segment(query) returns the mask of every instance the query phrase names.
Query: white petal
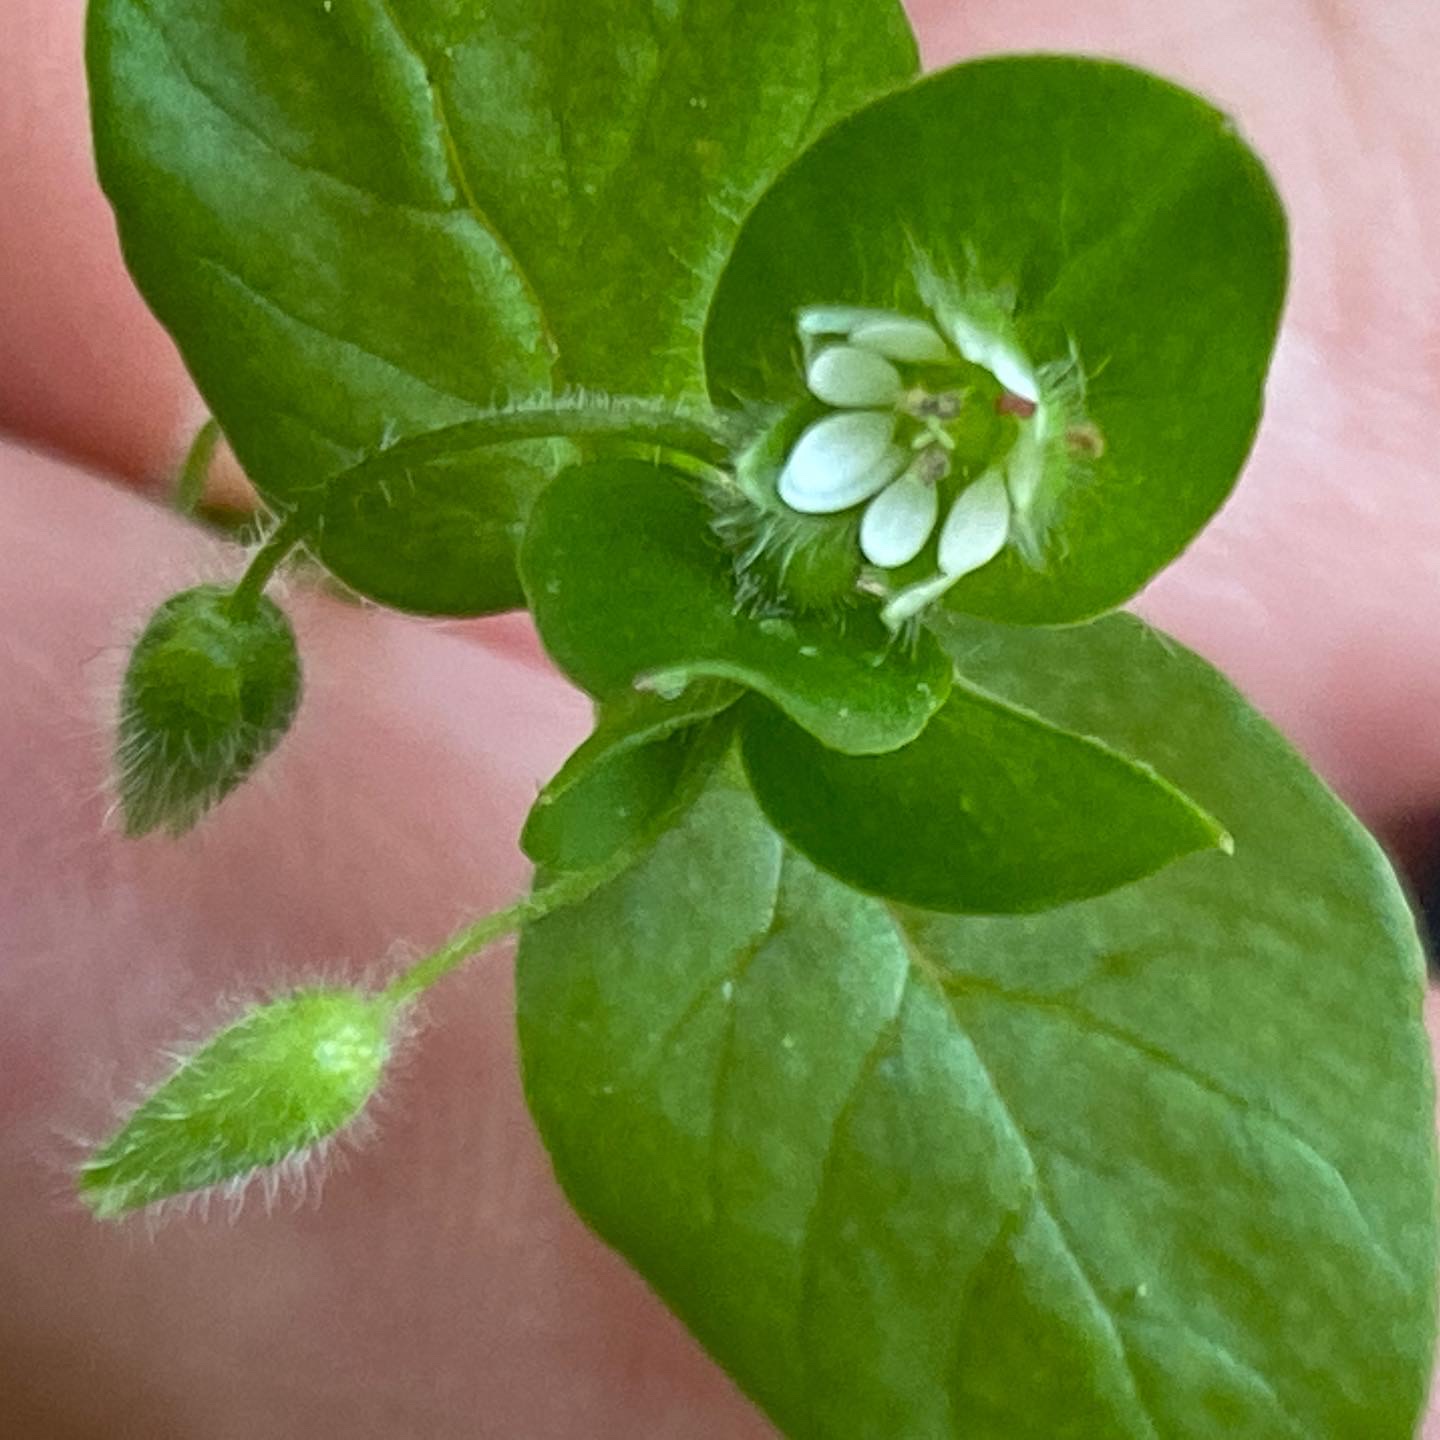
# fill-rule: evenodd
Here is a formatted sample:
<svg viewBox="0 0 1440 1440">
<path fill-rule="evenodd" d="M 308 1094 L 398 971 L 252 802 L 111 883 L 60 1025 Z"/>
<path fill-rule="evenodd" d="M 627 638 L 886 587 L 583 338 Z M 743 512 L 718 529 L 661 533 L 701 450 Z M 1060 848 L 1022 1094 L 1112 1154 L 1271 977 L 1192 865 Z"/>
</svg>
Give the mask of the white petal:
<svg viewBox="0 0 1440 1440">
<path fill-rule="evenodd" d="M 808 366 L 807 383 L 812 395 L 830 405 L 849 407 L 886 406 L 898 401 L 903 389 L 899 373 L 890 362 L 872 351 L 845 344 L 836 344 L 819 351 Z"/>
<path fill-rule="evenodd" d="M 1038 404 L 1040 400 L 1038 380 L 1026 360 L 1016 351 L 1006 348 L 995 350 L 992 355 L 989 367 L 997 380 L 1010 392 L 1033 404 Z"/>
<path fill-rule="evenodd" d="M 1038 403 L 1040 397 L 1038 383 L 1030 363 L 1013 343 L 957 314 L 948 317 L 948 325 L 957 347 L 965 358 L 987 369 L 1010 392 L 1033 403 Z"/>
<path fill-rule="evenodd" d="M 939 575 L 929 579 L 909 586 L 895 594 L 882 609 L 882 621 L 893 630 L 917 614 L 942 595 L 955 583 L 958 577 Z"/>
<path fill-rule="evenodd" d="M 886 412 L 854 411 L 829 415 L 807 428 L 793 448 L 780 476 L 778 486 L 780 497 L 792 508 L 802 513 L 825 514 L 849 508 L 879 491 L 904 467 L 909 457 L 892 443 L 894 417 Z"/>
<path fill-rule="evenodd" d="M 1010 518 L 1010 503 L 1003 476 L 996 470 L 989 470 L 960 494 L 949 512 L 941 532 L 938 549 L 939 568 L 945 576 L 955 580 L 983 566 L 999 554 L 1008 537 Z"/>
<path fill-rule="evenodd" d="M 910 363 L 932 363 L 947 360 L 951 352 L 941 335 L 929 323 L 897 314 L 870 319 L 856 326 L 850 333 L 851 342 L 894 360 Z"/>
<path fill-rule="evenodd" d="M 1022 428 L 1006 461 L 1006 476 L 1013 505 L 1017 511 L 1028 511 L 1034 502 L 1044 476 L 1046 455 L 1043 424 L 1030 424 Z M 1035 417 L 1037 421 L 1043 421 L 1045 417 L 1042 412 Z"/>
<path fill-rule="evenodd" d="M 921 551 L 934 528 L 938 514 L 938 496 L 935 486 L 918 477 L 912 469 L 893 482 L 870 502 L 862 518 L 859 539 L 862 552 L 870 562 L 883 568 L 894 568 L 908 563 Z"/>
<path fill-rule="evenodd" d="M 801 308 L 797 313 L 797 329 L 802 336 L 813 337 L 832 335 L 837 336 L 848 336 L 855 327 L 867 321 L 885 317 L 888 312 L 865 307 L 834 305 L 812 305 Z"/>
</svg>

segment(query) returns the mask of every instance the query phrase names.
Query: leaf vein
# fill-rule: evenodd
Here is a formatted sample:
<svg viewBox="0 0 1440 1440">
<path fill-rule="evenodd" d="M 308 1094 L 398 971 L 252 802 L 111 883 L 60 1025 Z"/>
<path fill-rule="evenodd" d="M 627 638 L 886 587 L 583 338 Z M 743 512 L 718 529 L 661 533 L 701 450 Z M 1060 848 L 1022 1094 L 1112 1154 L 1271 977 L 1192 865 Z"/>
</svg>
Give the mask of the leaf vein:
<svg viewBox="0 0 1440 1440">
<path fill-rule="evenodd" d="M 1240 1357 L 1220 1340 L 1199 1330 L 1179 1317 L 1173 1308 L 1166 1308 L 1162 1323 L 1167 1327 L 1185 1331 L 1227 1362 L 1231 1368 L 1245 1373 L 1260 1385 L 1274 1405 L 1295 1428 L 1302 1440 L 1306 1432 L 1295 1422 L 1271 1384 L 1258 1369 Z M 1048 1138 L 1044 1144 L 1047 1154 L 1103 1180 L 1133 1185 L 1142 1176 L 1155 1186 L 1162 1186 L 1169 1193 L 1169 1187 L 1156 1175 L 1134 1170 L 1126 1171 L 1108 1165 L 1096 1158 Z M 1116 1319 L 1121 1326 L 1133 1330 L 1139 1323 L 1135 1317 L 1121 1313 Z M 1197 1223 L 1203 1224 L 1208 1218 L 1208 1212 L 1196 1211 Z"/>
<path fill-rule="evenodd" d="M 811 131 L 822 105 L 828 97 L 830 74 L 830 47 L 822 43 L 814 47 L 817 56 L 815 77 L 812 96 L 800 124 L 796 130 L 794 143 L 797 151 L 803 147 L 811 137 Z M 815 10 L 811 7 L 812 19 Z"/>
<path fill-rule="evenodd" d="M 1034 1185 L 1034 1203 L 1053 1225 L 1064 1254 L 1089 1299 L 1096 1321 L 1111 1343 L 1113 1352 L 1124 1372 L 1129 1390 L 1149 1440 L 1160 1440 L 1161 1432 L 1148 1407 L 1117 1317 L 1102 1296 L 1088 1270 L 1084 1265 L 1051 1197 L 1028 1135 L 1006 1100 L 994 1074 L 956 1008 L 955 997 L 945 982 L 949 973 L 917 944 L 892 905 L 886 905 L 893 927 L 911 963 L 911 972 L 918 971 L 949 1011 L 957 1030 L 966 1040 L 992 1099 L 1031 1171 Z"/>
<path fill-rule="evenodd" d="M 762 926 L 726 966 L 708 974 L 705 980 L 689 997 L 675 1019 L 670 1022 L 638 1065 L 625 1079 L 625 1091 L 632 1092 L 645 1084 L 663 1061 L 669 1046 L 690 1021 L 715 999 L 718 989 L 727 973 L 733 984 L 738 970 L 745 970 L 780 927 L 778 908 L 781 878 L 788 851 L 780 849 L 770 904 Z M 730 1020 L 733 1024 L 733 995 Z"/>
<path fill-rule="evenodd" d="M 252 139 L 268 153 L 297 172 L 322 181 L 379 208 L 408 211 L 430 219 L 442 219 L 464 211 L 463 207 L 430 207 L 386 197 L 350 179 L 291 153 L 277 139 L 260 128 L 252 119 L 223 100 L 218 93 L 202 81 L 168 30 L 155 15 L 148 0 L 130 0 L 136 9 L 147 21 L 180 75 L 193 93 L 227 121 Z"/>
<path fill-rule="evenodd" d="M 739 992 L 751 968 L 762 952 L 784 927 L 780 911 L 780 899 L 787 862 L 791 853 L 788 849 L 781 849 L 769 913 L 764 927 L 737 956 L 728 978 L 732 988 L 725 1001 L 727 1013 L 716 1068 L 715 1087 L 712 1100 L 706 1175 L 708 1224 L 716 1226 L 720 1214 L 719 1183 L 721 1136 L 720 1116 L 728 1098 L 729 1087 L 734 1071 L 734 1042 L 736 1033 Z"/>
<path fill-rule="evenodd" d="M 1247 1120 L 1273 1132 L 1323 1174 L 1343 1200 L 1349 1214 L 1389 1273 L 1408 1285 L 1404 1271 L 1364 1213 L 1350 1185 L 1336 1165 L 1278 1115 L 1154 1044 L 1064 996 L 1016 990 L 976 976 L 959 976 L 940 967 L 941 983 L 949 994 L 966 993 L 1025 1008 L 1064 1016 L 1086 1032 L 1128 1049 L 1231 1108 Z"/>
<path fill-rule="evenodd" d="M 898 1035 L 912 976 L 910 966 L 903 970 L 892 1012 L 877 1028 L 874 1040 L 862 1059 L 846 1097 L 833 1118 L 823 1151 L 813 1199 L 802 1224 L 800 1244 L 801 1264 L 796 1315 L 796 1332 L 802 1371 L 802 1390 L 813 1397 L 815 1382 L 811 1360 L 812 1348 L 807 1342 L 817 1297 L 818 1273 L 816 1228 L 828 1191 L 835 1178 L 835 1152 L 842 1128 L 853 1111 L 870 1076 Z"/>
<path fill-rule="evenodd" d="M 681 0 L 665 42 L 658 39 L 655 62 L 645 92 L 629 130 L 629 144 L 625 152 L 610 169 L 601 182 L 588 216 L 578 239 L 577 249 L 583 250 L 591 238 L 619 180 L 640 151 L 645 132 L 651 123 L 666 80 L 684 46 L 684 31 L 689 15 L 689 0 Z"/>
<path fill-rule="evenodd" d="M 533 307 L 557 377 L 559 373 L 559 347 L 550 318 L 534 281 L 503 230 L 494 222 L 480 203 L 450 121 L 444 89 L 430 62 L 399 17 L 393 0 L 374 0 L 399 45 L 410 55 L 420 72 L 430 98 L 434 124 L 453 187 L 476 224 L 490 237 L 506 259 Z"/>
<path fill-rule="evenodd" d="M 1167 1318 L 1167 1324 L 1187 1334 L 1220 1359 L 1223 1364 L 1253 1381 L 1267 1398 L 1285 1424 L 1292 1440 L 1305 1440 L 1314 1433 L 1302 1425 L 1286 1406 L 1267 1378 L 1252 1365 L 1240 1358 L 1224 1344 L 1197 1330 L 1191 1325 L 1173 1315 Z"/>
<path fill-rule="evenodd" d="M 216 272 L 220 277 L 257 304 L 273 312 L 289 322 L 386 368 L 423 388 L 438 398 L 460 404 L 473 411 L 480 403 L 475 398 L 463 396 L 436 385 L 415 374 L 396 362 L 368 348 L 356 340 L 330 330 L 288 308 L 273 296 L 265 293 L 226 263 L 211 256 L 196 256 L 197 263 Z M 360 447 L 351 442 L 350 447 L 359 457 Z"/>
</svg>

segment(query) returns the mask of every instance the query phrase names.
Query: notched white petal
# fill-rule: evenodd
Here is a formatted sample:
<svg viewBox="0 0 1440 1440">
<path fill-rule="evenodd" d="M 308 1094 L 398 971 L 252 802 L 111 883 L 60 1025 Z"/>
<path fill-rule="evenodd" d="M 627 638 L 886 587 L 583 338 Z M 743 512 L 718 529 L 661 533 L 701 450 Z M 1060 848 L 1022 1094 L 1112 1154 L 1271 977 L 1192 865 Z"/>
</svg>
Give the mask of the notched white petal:
<svg viewBox="0 0 1440 1440">
<path fill-rule="evenodd" d="M 1001 552 L 1008 537 L 1010 522 L 1010 502 L 1003 476 L 998 470 L 989 470 L 959 495 L 947 516 L 941 531 L 938 547 L 938 562 L 941 573 L 953 581 L 980 568 Z"/>
<path fill-rule="evenodd" d="M 828 404 L 844 407 L 888 406 L 895 404 L 901 396 L 903 388 L 898 370 L 880 354 L 848 344 L 835 344 L 819 351 L 811 361 L 807 371 L 807 385 L 813 395 Z"/>
<path fill-rule="evenodd" d="M 891 314 L 865 320 L 849 331 L 851 343 L 900 362 L 916 364 L 941 362 L 951 357 L 951 350 L 936 329 L 924 321 L 896 314 Z"/>
<path fill-rule="evenodd" d="M 1035 423 L 1023 427 L 1006 462 L 1006 477 L 1013 506 L 1016 510 L 1024 512 L 1030 509 L 1039 493 L 1045 472 L 1046 448 L 1044 443 L 1048 418 L 1044 412 L 1038 412 Z"/>
<path fill-rule="evenodd" d="M 1038 380 L 1029 361 L 1012 341 L 971 321 L 963 315 L 956 313 L 946 317 L 948 327 L 959 351 L 968 360 L 988 370 L 1011 393 L 1033 403 L 1038 403 L 1040 398 Z"/>
<path fill-rule="evenodd" d="M 912 467 L 872 500 L 862 518 L 859 539 L 862 552 L 871 563 L 884 568 L 894 568 L 908 563 L 920 553 L 934 528 L 938 515 L 938 496 L 934 485 L 921 478 Z"/>
<path fill-rule="evenodd" d="M 854 411 L 830 415 L 814 423 L 801 435 L 782 470 L 777 487 L 782 500 L 796 512 L 824 515 L 846 509 L 879 492 L 904 466 L 909 456 L 893 444 L 894 416 L 879 411 Z"/>
<path fill-rule="evenodd" d="M 997 470 L 988 471 L 959 495 L 948 515 L 939 538 L 938 559 L 940 574 L 905 588 L 892 597 L 882 611 L 882 620 L 892 628 L 897 628 L 938 600 L 965 575 L 982 567 L 998 554 L 1007 541 L 1010 523 L 1010 504 L 1003 477 Z"/>
<path fill-rule="evenodd" d="M 797 313 L 797 329 L 803 337 L 837 336 L 848 337 L 852 330 L 867 321 L 886 317 L 887 312 L 868 307 L 836 305 L 813 305 L 802 307 Z"/>
<path fill-rule="evenodd" d="M 942 574 L 910 586 L 898 592 L 887 602 L 882 611 L 882 621 L 892 629 L 898 628 L 943 595 L 960 578 Z"/>
</svg>

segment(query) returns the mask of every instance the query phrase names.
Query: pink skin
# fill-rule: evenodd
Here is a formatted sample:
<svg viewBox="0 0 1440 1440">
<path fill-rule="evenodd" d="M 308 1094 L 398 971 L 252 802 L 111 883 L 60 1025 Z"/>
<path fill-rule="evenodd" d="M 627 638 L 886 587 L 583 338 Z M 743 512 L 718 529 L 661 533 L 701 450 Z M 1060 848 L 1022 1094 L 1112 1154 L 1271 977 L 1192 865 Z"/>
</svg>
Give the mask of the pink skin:
<svg viewBox="0 0 1440 1440">
<path fill-rule="evenodd" d="M 585 729 L 585 705 L 541 665 L 514 621 L 452 632 L 292 592 L 310 686 L 297 728 L 256 780 L 186 840 L 123 842 L 104 823 L 106 724 L 126 640 L 151 606 L 177 586 L 233 572 L 233 562 L 198 533 L 124 488 L 159 484 L 203 412 L 169 343 L 128 284 L 87 158 L 78 0 L 0 0 L 0 32 L 10 37 L 0 113 L 0 425 L 59 456 L 0 444 L 0 803 L 0 1216 L 0 1392 L 12 1431 L 27 1437 L 394 1437 L 756 1437 L 772 1433 L 632 1274 L 569 1214 L 521 1105 L 511 1034 L 507 957 L 497 953 L 447 985 L 374 1139 L 328 1187 L 323 1207 L 167 1228 L 155 1242 L 92 1224 L 64 1198 L 69 1134 L 95 1136 L 134 1084 L 154 1075 L 154 1048 L 213 1015 L 216 999 L 304 973 L 356 974 L 382 960 L 394 939 L 427 948 L 464 917 L 512 897 L 526 876 L 513 839 L 536 787 Z M 1440 795 L 1440 507 L 1433 495 L 1435 397 L 1440 393 L 1440 276 L 1428 238 L 1440 231 L 1432 75 L 1440 58 L 1440 11 L 1429 1 L 1279 0 L 1279 4 L 924 0 L 912 7 L 930 64 L 1002 49 L 1077 49 L 1134 59 L 1204 89 L 1237 114 L 1272 165 L 1292 212 L 1295 285 L 1262 440 L 1234 504 L 1144 600 L 1146 612 L 1226 667 L 1369 821 L 1391 834 Z"/>
</svg>

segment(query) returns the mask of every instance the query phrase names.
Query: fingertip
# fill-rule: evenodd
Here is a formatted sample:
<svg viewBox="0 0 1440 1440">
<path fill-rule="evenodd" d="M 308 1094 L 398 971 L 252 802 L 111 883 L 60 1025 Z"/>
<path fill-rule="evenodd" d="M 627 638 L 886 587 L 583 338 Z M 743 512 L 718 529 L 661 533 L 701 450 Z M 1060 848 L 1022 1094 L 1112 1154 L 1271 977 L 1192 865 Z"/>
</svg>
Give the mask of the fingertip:
<svg viewBox="0 0 1440 1440">
<path fill-rule="evenodd" d="M 111 212 L 95 178 L 83 64 L 85 0 L 5 0 L 3 25 L 7 36 L 5 85 L 0 88 L 0 166 L 5 204 L 0 205 L 0 429 L 142 484 L 163 484 L 204 411 L 171 340 L 145 306 L 124 268 Z"/>
</svg>

